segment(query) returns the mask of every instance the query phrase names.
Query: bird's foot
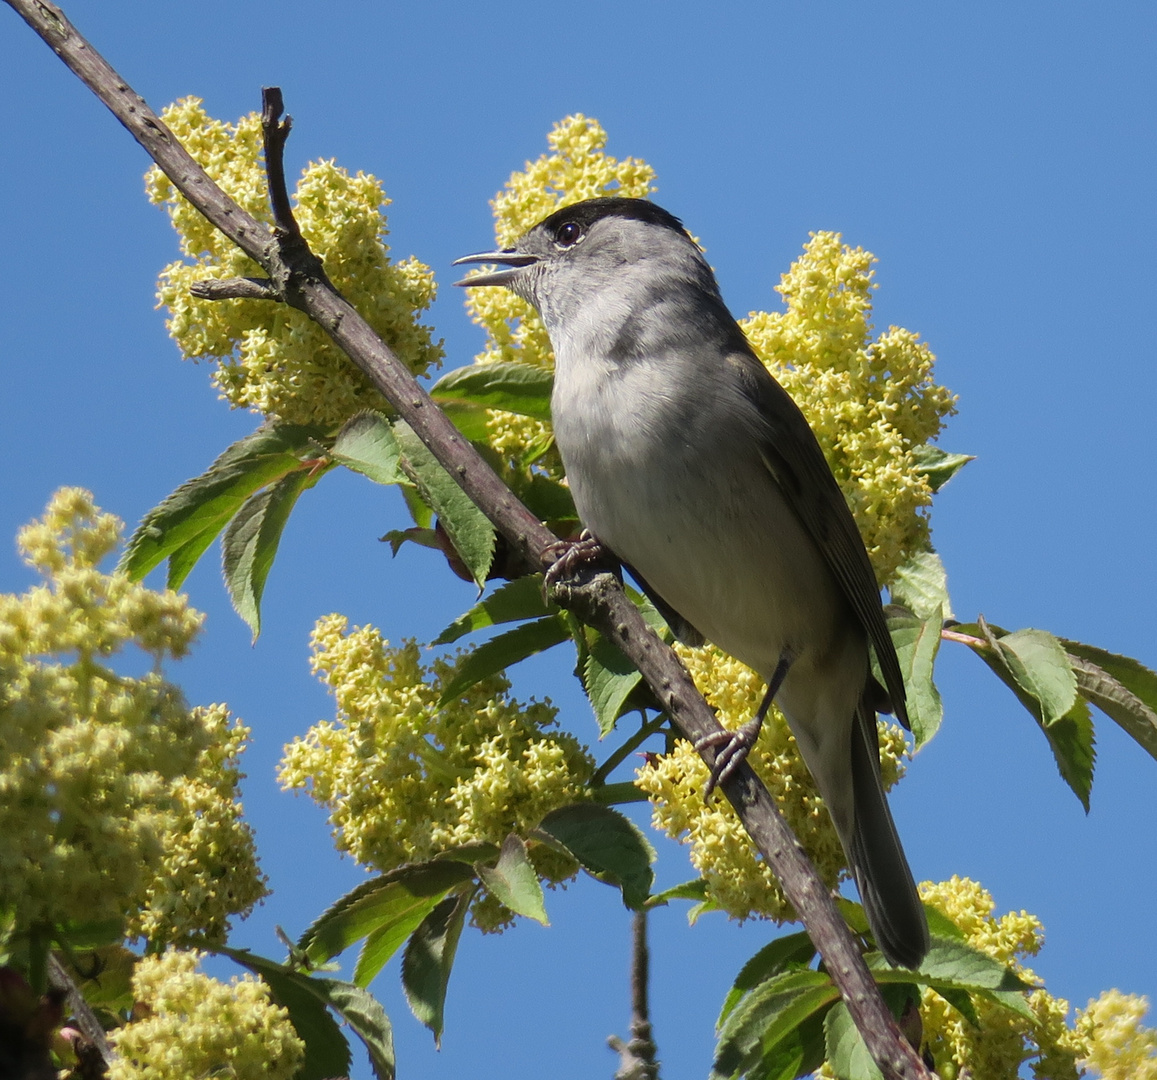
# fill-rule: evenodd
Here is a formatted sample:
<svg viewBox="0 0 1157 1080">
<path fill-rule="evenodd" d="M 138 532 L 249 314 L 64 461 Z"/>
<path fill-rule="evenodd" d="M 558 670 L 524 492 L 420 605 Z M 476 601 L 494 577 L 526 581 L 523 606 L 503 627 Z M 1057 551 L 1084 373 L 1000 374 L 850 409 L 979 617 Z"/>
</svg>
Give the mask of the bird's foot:
<svg viewBox="0 0 1157 1080">
<path fill-rule="evenodd" d="M 695 741 L 694 747 L 698 753 L 710 747 L 718 748 L 704 792 L 704 800 L 709 799 L 716 787 L 727 782 L 746 759 L 757 740 L 762 726 L 763 716 L 759 715 L 735 730 L 722 729 Z"/>
<path fill-rule="evenodd" d="M 563 579 L 571 575 L 580 568 L 601 563 L 614 564 L 614 556 L 585 528 L 577 540 L 567 539 L 557 541 L 547 546 L 542 557 L 545 566 L 543 588 L 544 596 Z"/>
</svg>

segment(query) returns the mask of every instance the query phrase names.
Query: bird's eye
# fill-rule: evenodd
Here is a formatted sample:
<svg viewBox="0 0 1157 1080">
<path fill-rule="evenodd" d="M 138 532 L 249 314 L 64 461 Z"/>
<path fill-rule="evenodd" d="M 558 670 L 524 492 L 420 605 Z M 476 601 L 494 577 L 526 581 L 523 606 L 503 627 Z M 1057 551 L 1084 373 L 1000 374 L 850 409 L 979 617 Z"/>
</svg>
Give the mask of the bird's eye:
<svg viewBox="0 0 1157 1080">
<path fill-rule="evenodd" d="M 581 228 L 576 222 L 566 222 L 558 228 L 555 239 L 558 244 L 563 247 L 568 247 L 572 246 L 582 238 L 583 233 Z"/>
</svg>

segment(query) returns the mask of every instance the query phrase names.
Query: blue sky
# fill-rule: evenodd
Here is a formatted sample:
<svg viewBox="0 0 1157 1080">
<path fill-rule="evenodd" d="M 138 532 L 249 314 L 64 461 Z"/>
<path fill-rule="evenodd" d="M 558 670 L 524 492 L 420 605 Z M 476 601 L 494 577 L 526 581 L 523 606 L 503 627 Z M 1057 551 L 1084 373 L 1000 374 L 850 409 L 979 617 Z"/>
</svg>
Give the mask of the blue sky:
<svg viewBox="0 0 1157 1080">
<path fill-rule="evenodd" d="M 916 329 L 939 356 L 938 377 L 961 397 L 941 444 L 978 457 L 937 499 L 932 521 L 959 617 L 1049 630 L 1157 664 L 1155 536 L 1153 275 L 1157 10 L 1148 3 L 590 3 L 203 3 L 192 5 L 72 0 L 64 10 L 154 108 L 191 93 L 226 120 L 258 107 L 261 84 L 280 84 L 296 124 L 287 155 L 291 174 L 318 156 L 379 175 L 391 197 L 392 248 L 433 265 L 444 288 L 432 315 L 453 367 L 469 361 L 481 340 L 463 312 L 450 261 L 492 240 L 488 200 L 512 171 L 543 151 L 552 122 L 580 110 L 605 124 L 611 154 L 642 156 L 659 171 L 658 199 L 702 239 L 735 314 L 776 304 L 772 288 L 813 229 L 833 229 L 879 256 L 876 324 Z M 153 305 L 156 272 L 178 254 L 168 220 L 142 196 L 143 152 L 22 22 L 0 10 L 0 169 L 1 425 L 6 467 L 0 474 L 0 537 L 12 537 L 60 484 L 82 484 L 130 524 L 257 421 L 216 401 L 206 370 L 181 362 Z M 1157 764 L 1097 713 L 1099 763 L 1088 817 L 1059 778 L 1036 725 L 973 655 L 946 646 L 938 672 L 947 718 L 892 800 L 917 877 L 973 876 L 992 890 L 1000 910 L 1025 908 L 1043 918 L 1049 940 L 1034 965 L 1053 991 L 1079 1004 L 1109 986 L 1153 995 L 1157 934 L 1151 900 L 1157 881 Z M 315 617 L 335 609 L 399 637 L 431 638 L 474 598 L 425 551 L 391 558 L 376 538 L 403 520 L 395 494 L 337 473 L 301 500 L 266 592 L 264 634 L 255 647 L 226 601 L 212 557 L 187 582 L 209 625 L 195 656 L 172 671 L 195 703 L 224 700 L 254 728 L 245 801 L 275 893 L 234 940 L 276 956 L 275 923 L 295 934 L 361 874 L 331 853 L 323 816 L 307 799 L 278 793 L 272 773 L 282 744 L 333 709 L 306 667 L 306 641 Z M 552 927 L 521 926 L 499 939 L 466 933 L 452 981 L 442 1051 L 407 1013 L 392 966 L 375 986 L 395 1022 L 402 1076 L 519 1075 L 544 1066 L 561 1079 L 614 1071 L 604 1038 L 627 1027 L 626 915 L 613 891 L 586 879 L 548 899 Z M 674 908 L 654 918 L 654 1025 L 668 1080 L 703 1076 L 710 1062 L 713 1018 L 730 979 L 773 928 L 706 918 L 692 931 Z M 593 742 L 590 713 L 559 655 L 518 671 L 518 693 L 552 696 L 568 727 Z M 2 540 L 0 590 L 23 590 L 31 577 Z M 660 883 L 691 876 L 682 851 L 661 846 Z"/>
</svg>

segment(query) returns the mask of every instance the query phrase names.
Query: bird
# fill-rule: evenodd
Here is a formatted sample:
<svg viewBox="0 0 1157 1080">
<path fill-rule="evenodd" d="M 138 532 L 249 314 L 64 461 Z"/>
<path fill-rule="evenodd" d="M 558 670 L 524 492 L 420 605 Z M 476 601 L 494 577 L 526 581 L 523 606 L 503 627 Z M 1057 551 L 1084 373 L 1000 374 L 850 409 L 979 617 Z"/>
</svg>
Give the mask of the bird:
<svg viewBox="0 0 1157 1080">
<path fill-rule="evenodd" d="M 709 641 L 762 676 L 768 689 L 754 718 L 737 731 L 721 731 L 701 742 L 717 746 L 711 784 L 724 781 L 751 749 L 773 699 L 783 713 L 835 826 L 878 948 L 892 965 L 916 969 L 930 948 L 927 920 L 882 787 L 876 711 L 893 712 L 908 727 L 903 677 L 883 612 L 880 593 L 862 538 L 814 433 L 796 403 L 760 361 L 727 306 L 700 247 L 673 214 L 647 199 L 606 195 L 558 208 L 507 248 L 465 256 L 454 263 L 494 264 L 454 284 L 505 287 L 532 304 L 543 321 L 556 358 L 550 410 L 554 436 L 585 536 L 618 560 L 659 608 L 676 636 L 691 645 Z M 875 653 L 885 685 L 871 674 L 870 651 Z"/>
</svg>

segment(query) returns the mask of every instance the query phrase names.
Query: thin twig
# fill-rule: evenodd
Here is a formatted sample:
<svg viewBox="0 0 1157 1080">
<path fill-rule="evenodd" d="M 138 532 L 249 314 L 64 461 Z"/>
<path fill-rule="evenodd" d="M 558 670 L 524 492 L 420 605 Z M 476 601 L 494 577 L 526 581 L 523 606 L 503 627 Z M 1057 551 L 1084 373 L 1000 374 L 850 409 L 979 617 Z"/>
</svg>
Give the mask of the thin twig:
<svg viewBox="0 0 1157 1080">
<path fill-rule="evenodd" d="M 620 1066 L 615 1075 L 615 1080 L 658 1080 L 659 1069 L 656 1057 L 657 1048 L 652 1036 L 652 1028 L 649 1018 L 648 992 L 649 984 L 649 952 L 647 942 L 647 911 L 635 911 L 632 921 L 632 942 L 630 978 L 631 1004 L 630 1039 L 626 1042 L 615 1036 L 609 1038 L 608 1043 L 620 1056 Z"/>
<path fill-rule="evenodd" d="M 318 259 L 294 238 L 257 222 L 218 188 L 161 121 L 48 0 L 6 0 L 112 112 L 195 207 L 267 272 L 279 297 L 317 322 L 365 373 L 461 487 L 530 565 L 544 566 L 544 552 L 558 540 L 511 493 L 359 314 L 329 283 Z M 745 763 L 721 788 L 780 881 L 789 901 L 803 920 L 870 1051 L 886 1078 L 930 1080 L 923 1064 L 902 1037 L 830 895 L 755 773 Z M 637 667 L 684 736 L 695 741 L 720 729 L 718 723 L 673 651 L 652 632 L 611 573 L 581 573 L 558 588 L 558 600 L 613 641 Z M 703 757 L 712 767 L 715 753 L 708 748 Z"/>
<path fill-rule="evenodd" d="M 266 279 L 237 277 L 224 279 L 206 279 L 195 282 L 190 286 L 190 293 L 199 298 L 213 301 L 231 299 L 281 300 L 272 282 Z"/>
</svg>

